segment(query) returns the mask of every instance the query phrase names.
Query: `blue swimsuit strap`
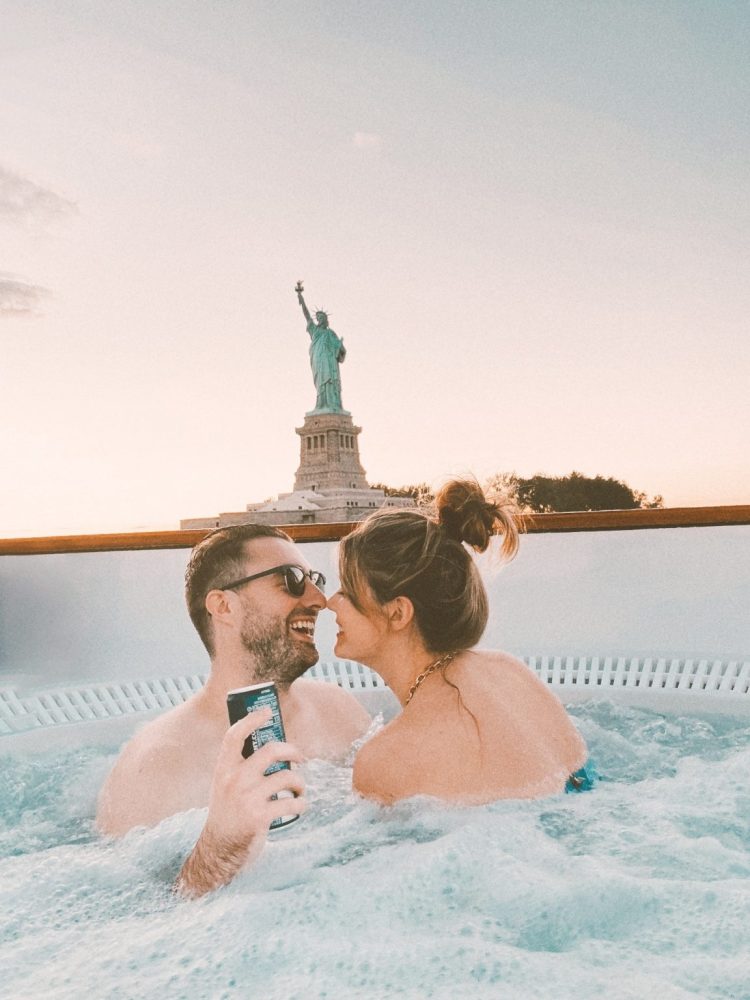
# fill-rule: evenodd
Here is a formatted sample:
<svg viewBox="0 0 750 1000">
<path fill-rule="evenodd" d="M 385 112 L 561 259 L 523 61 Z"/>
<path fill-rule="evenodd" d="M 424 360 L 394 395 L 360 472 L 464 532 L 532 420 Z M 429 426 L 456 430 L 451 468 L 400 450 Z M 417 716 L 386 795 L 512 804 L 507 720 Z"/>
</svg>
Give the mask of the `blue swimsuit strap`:
<svg viewBox="0 0 750 1000">
<path fill-rule="evenodd" d="M 588 760 L 583 766 L 571 774 L 566 782 L 564 791 L 567 793 L 588 791 L 593 788 L 599 776 L 591 760 Z"/>
</svg>

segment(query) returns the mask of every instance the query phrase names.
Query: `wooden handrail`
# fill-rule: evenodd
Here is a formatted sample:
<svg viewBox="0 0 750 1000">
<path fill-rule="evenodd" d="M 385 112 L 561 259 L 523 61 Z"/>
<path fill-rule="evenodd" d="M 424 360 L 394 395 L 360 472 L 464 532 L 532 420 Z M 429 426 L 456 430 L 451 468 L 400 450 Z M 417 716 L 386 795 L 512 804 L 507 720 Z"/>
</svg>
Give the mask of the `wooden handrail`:
<svg viewBox="0 0 750 1000">
<path fill-rule="evenodd" d="M 523 529 L 529 533 L 548 533 L 718 526 L 750 524 L 750 505 L 668 508 L 537 514 L 522 515 Z M 201 529 L 0 539 L 0 555 L 23 555 L 104 551 L 190 548 L 209 532 Z M 355 528 L 357 522 L 324 524 L 301 524 L 282 527 L 295 541 L 337 541 Z"/>
</svg>

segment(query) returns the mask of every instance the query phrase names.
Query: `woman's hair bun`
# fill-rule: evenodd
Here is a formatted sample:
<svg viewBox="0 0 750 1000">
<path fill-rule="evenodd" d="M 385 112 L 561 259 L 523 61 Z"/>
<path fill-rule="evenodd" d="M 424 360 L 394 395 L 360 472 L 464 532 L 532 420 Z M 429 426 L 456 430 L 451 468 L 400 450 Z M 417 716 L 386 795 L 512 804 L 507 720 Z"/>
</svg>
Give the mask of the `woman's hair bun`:
<svg viewBox="0 0 750 1000">
<path fill-rule="evenodd" d="M 515 554 L 518 544 L 518 531 L 513 513 L 501 504 L 489 501 L 478 483 L 469 479 L 457 479 L 449 482 L 440 489 L 435 499 L 438 522 L 450 536 L 460 542 L 464 542 L 478 552 L 484 552 L 488 547 L 493 534 L 500 533 L 504 536 L 502 548 L 503 554 L 509 558 Z"/>
</svg>

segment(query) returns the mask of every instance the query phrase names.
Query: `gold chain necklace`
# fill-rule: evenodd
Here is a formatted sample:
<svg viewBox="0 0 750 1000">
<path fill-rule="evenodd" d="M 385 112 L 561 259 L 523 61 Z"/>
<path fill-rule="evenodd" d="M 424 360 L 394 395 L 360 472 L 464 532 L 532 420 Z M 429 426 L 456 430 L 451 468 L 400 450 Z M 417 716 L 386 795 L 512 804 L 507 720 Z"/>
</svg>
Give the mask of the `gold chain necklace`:
<svg viewBox="0 0 750 1000">
<path fill-rule="evenodd" d="M 410 689 L 403 707 L 409 704 L 417 690 L 427 677 L 440 668 L 448 665 L 457 656 L 457 652 L 449 652 L 431 664 L 421 673 L 416 678 Z"/>
</svg>

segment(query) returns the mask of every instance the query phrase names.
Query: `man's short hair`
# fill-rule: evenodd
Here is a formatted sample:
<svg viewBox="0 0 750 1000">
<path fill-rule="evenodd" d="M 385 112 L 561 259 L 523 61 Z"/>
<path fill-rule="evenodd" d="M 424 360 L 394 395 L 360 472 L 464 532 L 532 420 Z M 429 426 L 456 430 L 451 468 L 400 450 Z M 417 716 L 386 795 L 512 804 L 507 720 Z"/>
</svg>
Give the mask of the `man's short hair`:
<svg viewBox="0 0 750 1000">
<path fill-rule="evenodd" d="M 205 606 L 206 597 L 209 592 L 245 575 L 245 543 L 261 538 L 272 537 L 290 541 L 290 536 L 280 529 L 267 524 L 242 524 L 215 529 L 193 548 L 185 574 L 185 596 L 191 619 L 210 656 L 214 655 L 215 650 L 211 617 Z"/>
</svg>

